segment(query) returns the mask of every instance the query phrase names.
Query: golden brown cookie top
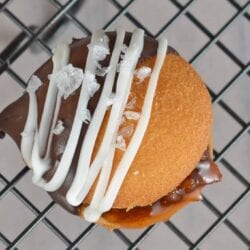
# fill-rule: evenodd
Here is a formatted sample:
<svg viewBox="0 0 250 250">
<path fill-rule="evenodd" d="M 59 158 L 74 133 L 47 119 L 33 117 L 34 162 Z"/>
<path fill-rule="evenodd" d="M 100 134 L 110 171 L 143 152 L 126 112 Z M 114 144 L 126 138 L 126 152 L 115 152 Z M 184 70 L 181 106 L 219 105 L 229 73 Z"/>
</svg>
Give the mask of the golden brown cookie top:
<svg viewBox="0 0 250 250">
<path fill-rule="evenodd" d="M 171 191 L 185 179 L 195 167 L 205 149 L 208 146 L 211 133 L 212 118 L 210 97 L 207 90 L 200 77 L 188 63 L 178 55 L 172 54 L 168 54 L 166 58 L 160 74 L 149 125 L 141 145 L 120 190 L 113 208 L 131 208 L 137 206 L 145 206 L 151 204 L 166 194 Z M 136 79 L 132 87 L 130 99 L 137 97 L 135 111 L 139 111 L 143 100 L 144 94 L 147 88 L 147 80 L 143 83 L 138 84 Z M 122 150 L 116 150 L 113 171 L 115 170 L 117 165 L 123 154 Z M 154 63 L 154 57 L 144 61 L 138 68 L 143 65 L 152 67 Z M 136 126 L 135 122 L 128 120 L 124 126 L 131 124 Z M 90 194 L 87 200 L 89 202 Z"/>
</svg>

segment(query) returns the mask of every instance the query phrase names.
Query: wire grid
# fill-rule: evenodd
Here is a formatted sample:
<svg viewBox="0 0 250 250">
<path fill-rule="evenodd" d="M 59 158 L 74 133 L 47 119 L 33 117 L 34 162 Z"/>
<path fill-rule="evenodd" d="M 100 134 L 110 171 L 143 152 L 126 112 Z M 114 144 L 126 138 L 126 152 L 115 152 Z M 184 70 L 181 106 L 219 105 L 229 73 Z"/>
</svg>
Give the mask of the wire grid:
<svg viewBox="0 0 250 250">
<path fill-rule="evenodd" d="M 211 226 L 205 230 L 199 238 L 194 242 L 177 227 L 173 222 L 168 221 L 164 224 L 177 235 L 180 241 L 184 242 L 189 249 L 198 249 L 207 238 L 223 223 L 248 247 L 250 247 L 250 241 L 247 235 L 244 235 L 233 223 L 228 220 L 228 216 L 244 201 L 249 194 L 250 188 L 250 182 L 229 163 L 224 157 L 227 152 L 243 137 L 250 134 L 250 123 L 245 121 L 222 100 L 225 95 L 237 82 L 244 74 L 250 76 L 250 62 L 245 64 L 231 51 L 220 41 L 223 32 L 237 19 L 242 16 L 249 22 L 250 18 L 248 11 L 250 1 L 247 1 L 242 7 L 237 1 L 231 0 L 227 1 L 238 11 L 214 34 L 189 12 L 190 7 L 196 1 L 190 0 L 184 5 L 180 4 L 177 0 L 169 0 L 179 10 L 166 24 L 161 27 L 157 33 L 153 34 L 129 12 L 131 7 L 137 0 L 130 0 L 124 6 L 116 0 L 109 1 L 117 10 L 117 14 L 112 17 L 102 28 L 107 29 L 122 16 L 126 16 L 133 24 L 145 30 L 146 34 L 153 37 L 158 38 L 177 21 L 180 17 L 184 15 L 208 37 L 209 41 L 191 58 L 190 63 L 195 63 L 212 45 L 216 44 L 234 63 L 240 67 L 240 71 L 216 94 L 212 89 L 209 89 L 214 104 L 219 104 L 241 127 L 241 129 L 220 152 L 214 152 L 216 162 L 221 164 L 235 177 L 244 185 L 245 189 L 231 205 L 222 214 L 208 198 L 204 197 L 203 203 L 217 218 Z M 8 10 L 8 4 L 13 1 L 7 0 L 0 4 L 0 13 L 4 14 L 20 27 L 22 31 L 0 54 L 0 75 L 5 71 L 19 84 L 25 88 L 26 82 L 11 68 L 11 64 L 30 47 L 33 42 L 37 44 L 50 56 L 52 52 L 46 42 L 58 27 L 59 23 L 67 22 L 71 22 L 86 34 L 92 34 L 86 25 L 79 21 L 74 14 L 74 8 L 82 1 L 74 0 L 69 0 L 64 5 L 56 0 L 51 0 L 51 3 L 57 8 L 57 12 L 41 27 L 30 26 L 26 26 L 15 14 Z M 6 177 L 0 174 L 0 181 L 4 186 L 0 193 L 0 200 L 9 192 L 13 193 L 36 217 L 12 242 L 0 231 L 0 239 L 7 249 L 17 249 L 18 244 L 36 228 L 41 222 L 64 243 L 67 249 L 79 249 L 76 247 L 94 231 L 97 225 L 91 224 L 80 233 L 73 241 L 58 228 L 47 216 L 56 205 L 53 201 L 49 203 L 45 209 L 41 211 L 15 186 L 28 172 L 29 168 L 26 166 L 9 182 Z M 153 225 L 144 230 L 142 234 L 133 241 L 121 230 L 114 230 L 113 232 L 127 247 L 127 249 L 139 249 L 141 244 L 149 235 L 157 225 Z"/>
</svg>

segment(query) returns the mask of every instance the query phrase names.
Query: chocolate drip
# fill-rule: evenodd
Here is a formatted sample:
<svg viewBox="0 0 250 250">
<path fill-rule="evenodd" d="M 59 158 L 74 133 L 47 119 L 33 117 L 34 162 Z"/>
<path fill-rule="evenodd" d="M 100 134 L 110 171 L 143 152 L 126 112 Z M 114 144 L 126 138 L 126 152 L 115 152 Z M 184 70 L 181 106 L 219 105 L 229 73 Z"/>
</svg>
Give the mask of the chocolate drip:
<svg viewBox="0 0 250 250">
<path fill-rule="evenodd" d="M 212 160 L 209 153 L 209 150 L 207 149 L 202 156 L 201 159 L 194 170 L 191 173 L 177 188 L 165 196 L 161 199 L 161 202 L 166 204 L 178 202 L 184 200 L 185 200 L 186 196 L 196 190 L 204 186 L 221 180 L 221 174 L 218 169 L 216 165 Z M 198 200 L 199 198 L 200 197 L 196 197 Z"/>
</svg>

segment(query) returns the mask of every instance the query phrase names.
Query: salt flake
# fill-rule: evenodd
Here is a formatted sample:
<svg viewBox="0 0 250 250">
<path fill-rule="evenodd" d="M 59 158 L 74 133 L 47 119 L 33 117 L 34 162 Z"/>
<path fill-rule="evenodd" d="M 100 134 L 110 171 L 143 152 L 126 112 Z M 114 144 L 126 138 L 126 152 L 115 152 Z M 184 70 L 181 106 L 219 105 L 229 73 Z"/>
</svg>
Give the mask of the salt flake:
<svg viewBox="0 0 250 250">
<path fill-rule="evenodd" d="M 151 73 L 151 68 L 150 68 L 146 66 L 143 66 L 137 70 L 136 69 L 134 75 L 139 79 L 139 83 L 143 82 L 145 78 L 149 77 Z"/>
<path fill-rule="evenodd" d="M 133 172 L 134 177 L 135 176 L 139 175 L 139 171 L 137 170 Z"/>
<path fill-rule="evenodd" d="M 116 148 L 121 149 L 119 150 L 125 151 L 126 149 L 126 143 L 124 137 L 122 135 L 118 135 L 116 141 Z"/>
<path fill-rule="evenodd" d="M 102 67 L 101 64 L 97 63 L 96 66 L 97 67 L 96 70 L 96 75 L 98 76 L 102 76 L 102 77 L 106 75 L 110 70 L 111 67 L 110 66 L 106 67 Z"/>
<path fill-rule="evenodd" d="M 123 115 L 120 120 L 119 126 L 120 125 L 122 125 L 125 121 L 125 117 Z"/>
<path fill-rule="evenodd" d="M 84 76 L 87 86 L 88 92 L 90 97 L 94 97 L 93 96 L 98 90 L 100 86 L 100 85 L 96 80 L 95 75 L 91 73 L 88 71 L 87 71 Z"/>
<path fill-rule="evenodd" d="M 63 132 L 64 128 L 63 122 L 60 120 L 59 120 L 53 131 L 53 132 L 55 135 L 59 135 Z"/>
<path fill-rule="evenodd" d="M 138 112 L 130 111 L 126 111 L 125 110 L 124 115 L 128 120 L 139 120 L 140 116 L 140 113 Z"/>
<path fill-rule="evenodd" d="M 134 130 L 134 126 L 132 124 L 127 126 L 126 126 L 120 129 L 122 130 L 119 131 L 119 135 L 121 135 L 125 138 L 129 138 L 132 134 Z"/>
<path fill-rule="evenodd" d="M 62 97 L 63 96 L 65 100 L 66 99 L 77 89 L 79 88 L 82 82 L 84 76 L 83 73 L 82 69 L 74 67 L 72 64 L 69 64 L 65 66 L 60 70 L 50 75 L 50 79 L 55 81 L 55 83 L 57 86 Z"/>
<path fill-rule="evenodd" d="M 93 56 L 96 61 L 101 61 L 105 59 L 107 55 L 111 54 L 110 53 L 109 46 L 109 39 L 105 34 L 103 37 L 97 40 L 95 44 L 91 46 L 90 44 L 86 46 L 90 49 L 92 49 L 93 53 Z"/>
<path fill-rule="evenodd" d="M 127 103 L 126 108 L 127 109 L 134 109 L 134 108 L 136 101 L 136 96 L 135 96 Z"/>
</svg>

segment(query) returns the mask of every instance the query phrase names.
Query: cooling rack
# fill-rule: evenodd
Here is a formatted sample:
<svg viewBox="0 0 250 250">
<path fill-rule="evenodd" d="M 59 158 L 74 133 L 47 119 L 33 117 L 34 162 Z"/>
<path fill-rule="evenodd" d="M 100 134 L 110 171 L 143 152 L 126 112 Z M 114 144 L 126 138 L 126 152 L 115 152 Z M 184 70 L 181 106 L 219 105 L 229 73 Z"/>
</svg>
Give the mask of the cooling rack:
<svg viewBox="0 0 250 250">
<path fill-rule="evenodd" d="M 193 7 L 198 4 L 203 4 L 210 1 L 182 1 L 172 0 L 168 1 L 175 10 L 157 30 L 144 24 L 133 10 L 133 6 L 140 4 L 143 10 L 143 1 L 137 0 L 124 1 L 112 0 L 107 2 L 114 7 L 113 15 L 109 16 L 102 28 L 107 30 L 112 28 L 122 19 L 126 19 L 130 24 L 144 29 L 147 35 L 157 38 L 168 33 L 173 27 L 178 25 L 183 16 L 200 34 L 206 38 L 202 44 L 197 47 L 192 55 L 188 55 L 189 62 L 199 69 L 208 51 L 215 49 L 219 50 L 222 58 L 230 61 L 237 69 L 219 89 L 208 83 L 208 87 L 212 98 L 214 107 L 223 110 L 224 114 L 237 125 L 237 129 L 223 146 L 215 147 L 214 154 L 215 160 L 223 171 L 229 175 L 242 186 L 241 190 L 227 206 L 222 209 L 218 208 L 219 190 L 216 198 L 210 198 L 209 193 L 205 193 L 204 198 L 201 204 L 208 209 L 214 218 L 209 225 L 202 226 L 197 237 L 191 236 L 180 224 L 178 220 L 172 219 L 160 225 L 154 225 L 138 231 L 134 237 L 126 230 L 115 230 L 107 235 L 121 242 L 119 249 L 153 249 L 147 246 L 147 241 L 156 230 L 165 231 L 164 226 L 167 230 L 174 237 L 170 238 L 181 243 L 180 249 L 211 249 L 207 243 L 223 227 L 228 231 L 232 238 L 236 238 L 242 248 L 236 249 L 250 249 L 250 222 L 246 231 L 233 219 L 232 215 L 237 214 L 238 217 L 245 216 L 249 223 L 249 212 L 244 214 L 240 212 L 245 203 L 249 204 L 247 197 L 250 191 L 249 162 L 245 172 L 236 166 L 235 162 L 230 160 L 228 154 L 244 140 L 250 140 L 250 126 L 249 117 L 242 117 L 241 112 L 234 104 L 227 101 L 227 95 L 238 98 L 235 88 L 241 83 L 243 78 L 250 83 L 250 44 L 247 43 L 245 60 L 228 43 L 224 42 L 224 36 L 239 19 L 249 24 L 250 18 L 249 10 L 250 1 L 240 1 L 232 0 L 224 1 L 224 7 L 233 9 L 230 17 L 223 21 L 216 30 L 211 30 L 206 22 L 193 13 Z M 92 31 L 88 20 L 82 21 L 76 14 L 79 9 L 83 8 L 86 1 L 78 0 L 70 0 L 66 1 L 50 0 L 49 2 L 57 11 L 41 26 L 25 24 L 9 7 L 15 1 L 8 0 L 0 2 L 0 16 L 4 15 L 11 22 L 18 26 L 21 31 L 0 53 L 0 81 L 2 74 L 6 74 L 22 87 L 26 87 L 26 81 L 11 65 L 29 49 L 34 50 L 34 44 L 50 56 L 52 52 L 49 44 L 54 35 L 65 25 L 70 24 L 75 26 L 82 32 L 83 36 L 90 35 Z M 29 168 L 20 166 L 20 170 L 12 179 L 8 179 L 1 171 L 0 176 L 0 207 L 5 201 L 5 197 L 10 193 L 28 209 L 33 215 L 31 222 L 23 226 L 23 230 L 10 239 L 2 226 L 0 232 L 0 248 L 13 249 L 19 249 L 20 244 L 41 224 L 60 241 L 62 249 L 85 249 L 85 243 L 90 237 L 94 237 L 99 226 L 92 224 L 87 224 L 76 236 L 71 237 L 48 216 L 57 206 L 52 200 L 42 210 L 18 188 L 18 183 L 22 181 L 29 172 Z M 161 232 L 162 238 L 151 238 L 156 249 L 172 249 L 171 246 L 157 248 L 165 233 Z M 117 249 L 112 247 L 112 239 L 107 243 L 110 244 L 109 248 L 102 246 L 97 249 Z M 0 138 L 4 139 L 4 134 L 0 132 Z M 53 245 L 50 249 L 61 249 Z M 250 92 L 244 95 L 250 99 Z M 230 239 L 221 237 L 225 242 Z M 242 149 L 246 155 L 248 149 Z M 36 247 L 30 245 L 30 249 L 36 249 Z M 213 65 L 208 66 L 213 70 Z M 215 187 L 212 192 L 217 192 Z M 246 106 L 250 112 L 250 107 Z M 250 24 L 248 30 L 250 31 Z"/>
</svg>

